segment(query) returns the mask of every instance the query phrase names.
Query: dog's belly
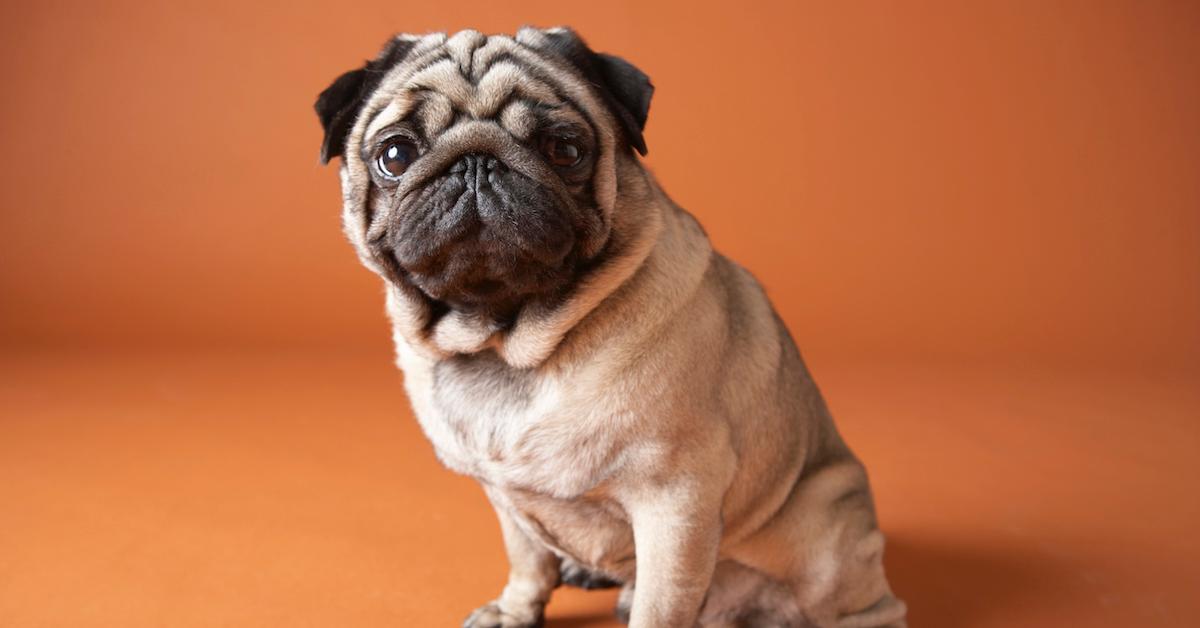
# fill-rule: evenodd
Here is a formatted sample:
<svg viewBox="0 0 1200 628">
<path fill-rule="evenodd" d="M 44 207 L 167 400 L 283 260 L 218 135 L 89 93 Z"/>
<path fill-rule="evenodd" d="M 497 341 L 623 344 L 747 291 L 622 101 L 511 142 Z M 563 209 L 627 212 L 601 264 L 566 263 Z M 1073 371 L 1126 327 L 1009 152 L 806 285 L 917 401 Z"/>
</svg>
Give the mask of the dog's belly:
<svg viewBox="0 0 1200 628">
<path fill-rule="evenodd" d="M 571 559 L 580 564 L 621 581 L 632 580 L 635 570 L 633 534 L 625 514 L 615 503 L 599 495 L 586 495 L 569 501 L 529 492 L 519 491 L 504 491 L 503 499 L 526 533 L 559 555 Z"/>
</svg>

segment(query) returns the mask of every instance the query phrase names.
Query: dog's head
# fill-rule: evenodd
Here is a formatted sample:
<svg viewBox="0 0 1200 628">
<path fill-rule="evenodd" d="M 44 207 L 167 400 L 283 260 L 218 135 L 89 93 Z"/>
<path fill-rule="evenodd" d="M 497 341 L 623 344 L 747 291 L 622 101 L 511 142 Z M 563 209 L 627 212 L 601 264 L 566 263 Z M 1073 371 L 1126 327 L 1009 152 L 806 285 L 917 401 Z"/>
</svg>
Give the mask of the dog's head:
<svg viewBox="0 0 1200 628">
<path fill-rule="evenodd" d="M 514 37 L 463 31 L 454 35 L 398 36 L 389 41 L 377 58 L 341 76 L 319 96 L 315 107 L 325 131 L 321 161 L 341 155 L 345 230 L 365 263 L 390 281 L 407 283 L 444 308 L 476 312 L 498 320 L 512 315 L 531 298 L 556 298 L 603 253 L 609 240 L 618 192 L 619 165 L 647 152 L 642 133 L 653 88 L 644 74 L 621 58 L 592 52 L 577 35 L 565 28 L 542 30 L 525 28 Z"/>
</svg>

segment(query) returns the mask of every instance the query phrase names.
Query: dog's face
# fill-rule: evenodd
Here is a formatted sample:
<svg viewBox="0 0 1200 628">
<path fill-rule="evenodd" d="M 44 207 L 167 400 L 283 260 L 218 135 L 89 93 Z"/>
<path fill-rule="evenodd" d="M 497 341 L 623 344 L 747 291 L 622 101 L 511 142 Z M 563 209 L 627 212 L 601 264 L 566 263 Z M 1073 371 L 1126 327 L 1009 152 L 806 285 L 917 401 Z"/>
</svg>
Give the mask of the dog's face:
<svg viewBox="0 0 1200 628">
<path fill-rule="evenodd" d="M 617 196 L 617 162 L 646 151 L 642 135 L 652 88 L 645 75 L 620 58 L 594 53 L 571 31 L 523 29 L 514 37 L 473 32 L 396 37 L 366 67 L 344 74 L 319 96 L 316 107 L 326 132 L 321 160 L 342 154 L 346 231 L 367 264 L 393 282 L 407 282 L 435 303 L 503 320 L 531 298 L 555 298 L 605 251 Z"/>
</svg>

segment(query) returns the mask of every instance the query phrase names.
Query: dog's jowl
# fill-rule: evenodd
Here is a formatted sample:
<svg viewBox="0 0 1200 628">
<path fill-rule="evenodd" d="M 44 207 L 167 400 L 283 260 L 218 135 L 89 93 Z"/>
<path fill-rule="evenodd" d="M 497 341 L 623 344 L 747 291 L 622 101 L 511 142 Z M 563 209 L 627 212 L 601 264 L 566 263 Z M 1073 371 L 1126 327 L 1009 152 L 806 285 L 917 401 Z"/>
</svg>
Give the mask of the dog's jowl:
<svg viewBox="0 0 1200 628">
<path fill-rule="evenodd" d="M 466 627 L 538 625 L 551 592 L 561 584 L 622 587 L 618 614 L 638 628 L 709 626 L 869 627 L 905 625 L 905 605 L 893 596 L 882 570 L 883 548 L 866 473 L 839 435 L 791 337 L 750 273 L 715 251 L 694 218 L 671 201 L 640 161 L 653 86 L 644 73 L 620 57 L 593 52 L 568 28 L 488 36 L 472 31 L 392 38 L 374 60 L 335 79 L 315 104 L 325 133 L 321 159 L 341 158 L 344 230 L 365 265 L 384 279 L 398 363 L 418 419 L 444 465 L 481 482 L 498 515 L 510 564 L 508 586 L 466 618 Z"/>
</svg>

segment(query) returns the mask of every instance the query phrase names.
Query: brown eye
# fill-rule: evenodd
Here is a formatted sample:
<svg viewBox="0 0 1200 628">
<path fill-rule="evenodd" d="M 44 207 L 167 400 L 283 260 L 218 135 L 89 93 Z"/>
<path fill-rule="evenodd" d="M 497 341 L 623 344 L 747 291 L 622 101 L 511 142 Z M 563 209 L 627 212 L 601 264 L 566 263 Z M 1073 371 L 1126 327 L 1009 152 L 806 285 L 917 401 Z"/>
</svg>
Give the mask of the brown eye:
<svg viewBox="0 0 1200 628">
<path fill-rule="evenodd" d="M 391 178 L 396 178 L 402 175 L 412 162 L 416 160 L 418 153 L 416 145 L 407 139 L 395 138 L 385 143 L 377 159 L 378 168 L 383 176 Z"/>
<path fill-rule="evenodd" d="M 583 150 L 575 141 L 561 137 L 547 136 L 542 139 L 540 148 L 543 154 L 552 165 L 559 167 L 570 167 L 579 163 L 583 155 Z"/>
</svg>

